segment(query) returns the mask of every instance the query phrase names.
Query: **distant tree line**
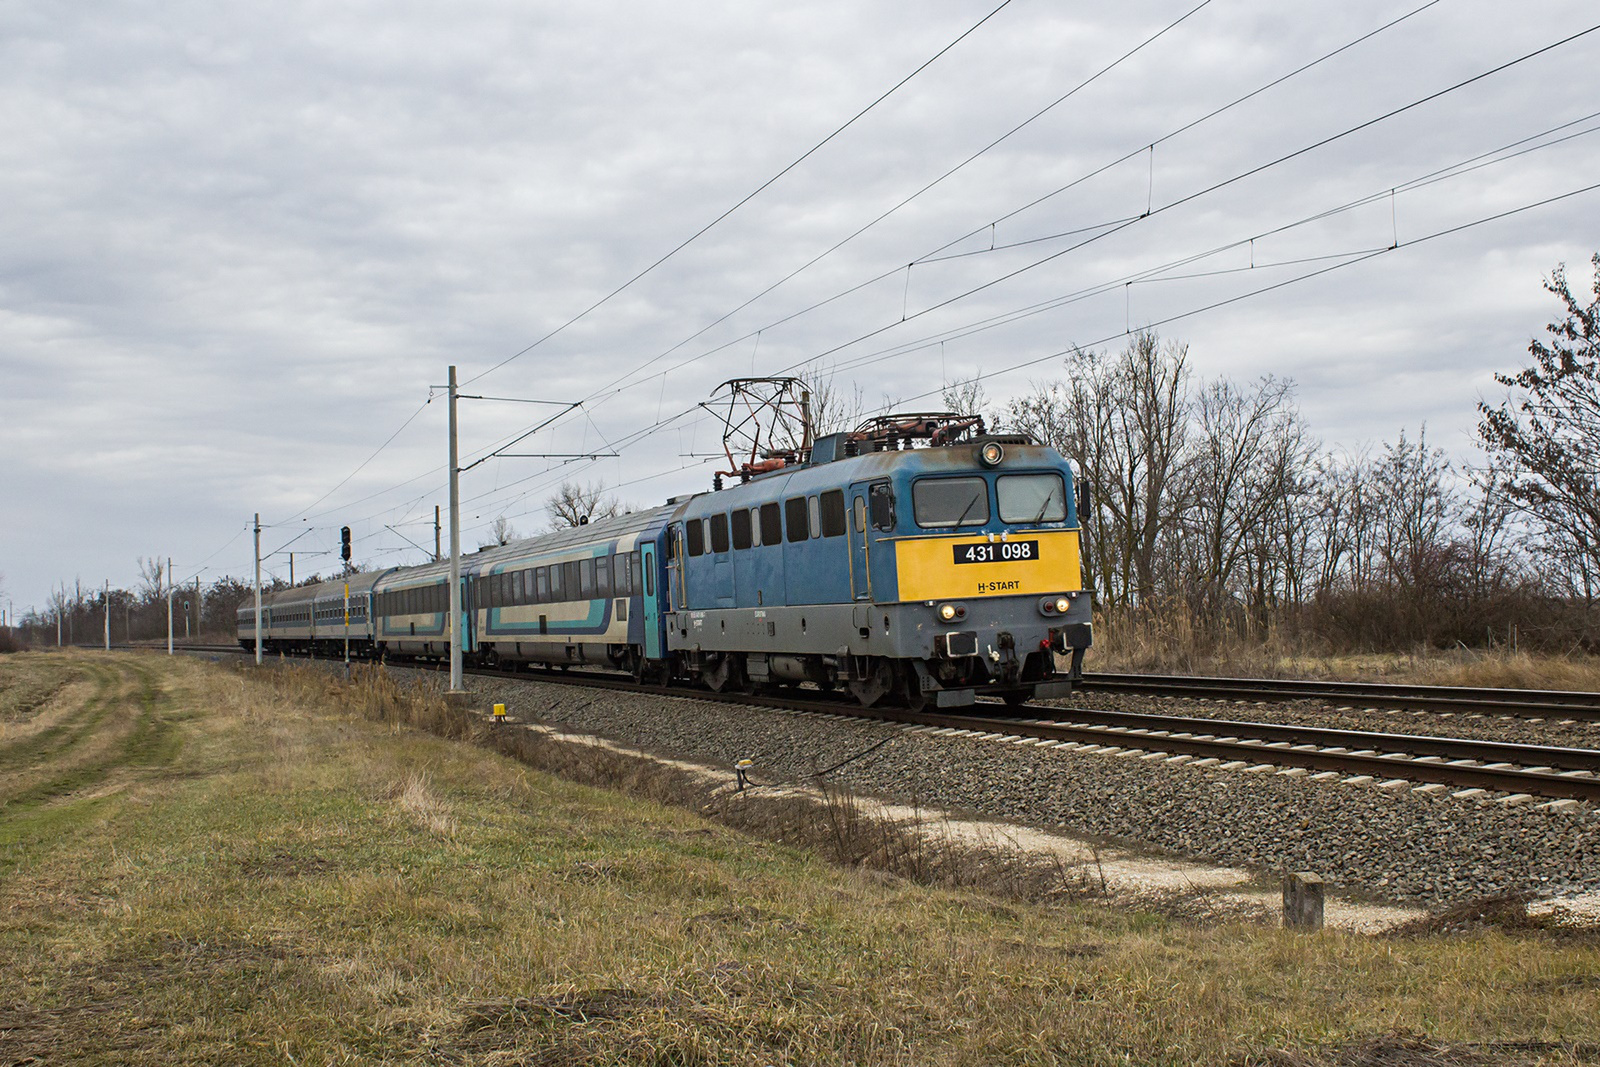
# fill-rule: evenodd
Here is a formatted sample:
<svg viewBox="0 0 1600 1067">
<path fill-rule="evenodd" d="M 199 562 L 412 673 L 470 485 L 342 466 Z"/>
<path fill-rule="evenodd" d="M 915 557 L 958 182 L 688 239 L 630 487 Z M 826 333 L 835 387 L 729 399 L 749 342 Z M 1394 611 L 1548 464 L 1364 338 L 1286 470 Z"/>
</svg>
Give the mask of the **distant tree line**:
<svg viewBox="0 0 1600 1067">
<path fill-rule="evenodd" d="M 108 604 L 110 611 L 110 629 L 112 643 L 164 640 L 167 633 L 166 569 L 163 561 L 140 559 L 140 584 L 132 589 L 62 585 L 52 592 L 46 607 L 21 616 L 15 631 L 21 640 L 31 645 L 54 646 L 59 638 L 61 644 L 99 644 L 104 640 Z M 207 585 L 194 582 L 176 586 L 172 594 L 173 629 L 176 639 L 234 640 L 235 614 L 239 606 L 253 598 L 253 583 L 224 575 Z M 289 587 L 285 581 L 263 582 L 263 592 Z M 310 584 L 321 579 L 311 578 L 300 584 Z"/>
<path fill-rule="evenodd" d="M 1596 254 L 1594 298 L 1587 303 L 1574 295 L 1562 268 L 1546 283 L 1563 312 L 1531 346 L 1532 366 L 1496 378 L 1507 390 L 1500 403 L 1481 402 L 1478 435 L 1489 461 L 1480 469 L 1457 469 L 1442 449 L 1430 446 L 1424 429 L 1356 452 L 1326 447 L 1312 435 L 1296 405 L 1293 382 L 1270 376 L 1246 383 L 1195 376 L 1184 345 L 1142 332 L 1119 351 L 1074 352 L 1064 380 L 1036 383 L 1028 393 L 986 413 L 992 426 L 1026 433 L 1059 449 L 1076 465 L 1084 492 L 1084 570 L 1104 617 L 1182 617 L 1190 630 L 1217 637 L 1292 632 L 1343 649 L 1520 642 L 1556 649 L 1600 647 L 1600 300 L 1600 260 Z M 948 407 L 981 411 L 986 406 L 981 387 L 958 383 L 945 390 Z"/>
</svg>

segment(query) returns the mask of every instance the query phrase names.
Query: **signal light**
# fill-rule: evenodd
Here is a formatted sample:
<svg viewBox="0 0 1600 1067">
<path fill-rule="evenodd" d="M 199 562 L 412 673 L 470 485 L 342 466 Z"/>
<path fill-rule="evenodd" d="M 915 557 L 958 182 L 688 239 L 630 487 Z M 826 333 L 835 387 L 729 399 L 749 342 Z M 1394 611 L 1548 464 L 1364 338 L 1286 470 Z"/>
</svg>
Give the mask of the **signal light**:
<svg viewBox="0 0 1600 1067">
<path fill-rule="evenodd" d="M 352 554 L 351 535 L 350 527 L 346 526 L 341 528 L 341 555 L 344 562 L 348 563 L 351 559 Z"/>
</svg>

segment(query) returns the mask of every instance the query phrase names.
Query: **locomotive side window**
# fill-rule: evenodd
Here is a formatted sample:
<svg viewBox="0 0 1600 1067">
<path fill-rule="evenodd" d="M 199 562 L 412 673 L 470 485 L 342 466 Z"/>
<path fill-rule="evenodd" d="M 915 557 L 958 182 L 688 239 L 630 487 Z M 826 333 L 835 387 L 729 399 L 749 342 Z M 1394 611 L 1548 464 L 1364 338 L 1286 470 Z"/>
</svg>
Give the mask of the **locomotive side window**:
<svg viewBox="0 0 1600 1067">
<path fill-rule="evenodd" d="M 787 499 L 784 506 L 787 528 L 787 538 L 790 543 L 804 541 L 809 538 L 807 499 L 802 496 Z"/>
<path fill-rule="evenodd" d="M 997 480 L 998 509 L 1001 520 L 1008 523 L 1060 522 L 1066 519 L 1066 496 L 1064 482 L 1060 474 L 1052 473 L 1001 476 Z"/>
<path fill-rule="evenodd" d="M 892 486 L 887 482 L 879 482 L 871 485 L 869 491 L 869 507 L 872 526 L 877 530 L 893 530 L 896 522 L 895 503 Z"/>
<path fill-rule="evenodd" d="M 716 553 L 726 553 L 730 546 L 728 516 L 724 513 L 719 513 L 712 516 L 710 520 L 710 539 L 712 551 Z"/>
<path fill-rule="evenodd" d="M 913 486 L 913 509 L 917 525 L 925 527 L 954 527 L 986 524 L 990 516 L 987 481 L 980 477 L 920 479 Z"/>
<path fill-rule="evenodd" d="M 846 511 L 843 491 L 836 489 L 822 493 L 820 497 L 820 518 L 821 536 L 826 537 L 842 536 L 846 530 Z"/>
<path fill-rule="evenodd" d="M 780 508 L 776 501 L 761 505 L 759 512 L 759 521 L 761 540 L 762 545 L 778 545 L 782 539 L 782 529 Z"/>
<path fill-rule="evenodd" d="M 688 521 L 685 528 L 687 536 L 687 549 L 689 557 L 697 557 L 704 554 L 705 549 L 704 526 L 698 519 Z"/>
<path fill-rule="evenodd" d="M 741 508 L 734 511 L 731 515 L 731 523 L 732 545 L 735 550 L 742 550 L 752 547 L 752 529 L 751 514 L 749 510 Z"/>
</svg>

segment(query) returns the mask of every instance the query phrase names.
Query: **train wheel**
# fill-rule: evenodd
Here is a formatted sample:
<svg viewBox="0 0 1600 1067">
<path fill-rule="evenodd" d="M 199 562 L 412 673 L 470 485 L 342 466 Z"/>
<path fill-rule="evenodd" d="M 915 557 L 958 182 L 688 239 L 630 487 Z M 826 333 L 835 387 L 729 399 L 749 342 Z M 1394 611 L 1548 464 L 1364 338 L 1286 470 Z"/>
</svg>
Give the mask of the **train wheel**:
<svg viewBox="0 0 1600 1067">
<path fill-rule="evenodd" d="M 923 690 L 919 672 L 909 665 L 901 671 L 900 695 L 906 708 L 915 712 L 923 711 L 935 702 L 932 694 Z"/>
<path fill-rule="evenodd" d="M 862 679 L 849 681 L 848 685 L 851 692 L 864 707 L 871 707 L 895 689 L 896 673 L 891 661 L 876 657 L 871 660 L 866 676 Z"/>
</svg>

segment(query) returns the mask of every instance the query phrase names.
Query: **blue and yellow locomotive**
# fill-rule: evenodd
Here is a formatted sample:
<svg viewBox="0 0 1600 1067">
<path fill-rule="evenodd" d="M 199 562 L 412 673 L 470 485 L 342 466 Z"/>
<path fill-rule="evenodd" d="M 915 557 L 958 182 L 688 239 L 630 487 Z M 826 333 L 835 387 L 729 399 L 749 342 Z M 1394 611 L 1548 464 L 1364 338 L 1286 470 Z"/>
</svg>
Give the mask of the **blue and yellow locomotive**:
<svg viewBox="0 0 1600 1067">
<path fill-rule="evenodd" d="M 728 488 L 669 501 L 668 505 L 482 551 L 462 560 L 463 648 L 469 660 L 489 665 L 599 664 L 661 682 L 697 679 L 716 691 L 810 683 L 824 689 L 846 688 L 864 705 L 893 700 L 913 707 L 966 705 L 982 694 L 1013 701 L 1068 692 L 1091 642 L 1091 598 L 1083 589 L 1074 479 L 1061 454 L 1018 435 L 983 435 L 981 420 L 938 413 L 873 420 L 852 432 L 823 437 L 793 461 L 780 461 Z M 352 646 L 362 656 L 447 657 L 448 568 L 438 563 L 361 576 L 362 606 Z M 314 611 L 308 627 L 297 604 L 324 597 L 320 586 L 269 597 L 266 649 L 315 650 L 327 640 Z M 254 618 L 248 604 L 240 613 L 240 644 L 253 648 Z"/>
</svg>

